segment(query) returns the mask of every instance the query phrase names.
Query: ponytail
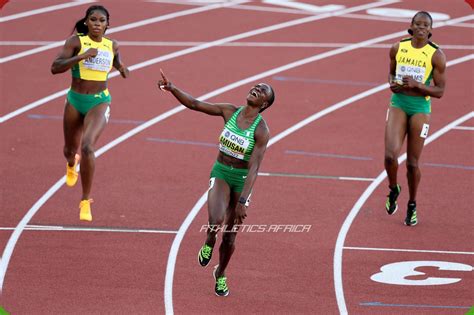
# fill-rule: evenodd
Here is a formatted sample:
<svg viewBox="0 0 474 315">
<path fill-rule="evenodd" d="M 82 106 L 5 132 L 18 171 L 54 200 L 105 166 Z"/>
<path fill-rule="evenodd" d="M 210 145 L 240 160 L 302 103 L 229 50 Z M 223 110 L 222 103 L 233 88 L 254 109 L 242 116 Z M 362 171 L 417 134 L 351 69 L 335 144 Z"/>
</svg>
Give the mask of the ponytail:
<svg viewBox="0 0 474 315">
<path fill-rule="evenodd" d="M 85 22 L 87 18 L 88 17 L 84 17 L 76 22 L 74 27 L 71 33 L 74 33 L 74 29 L 77 33 L 87 34 L 88 32 L 88 28 Z"/>
</svg>

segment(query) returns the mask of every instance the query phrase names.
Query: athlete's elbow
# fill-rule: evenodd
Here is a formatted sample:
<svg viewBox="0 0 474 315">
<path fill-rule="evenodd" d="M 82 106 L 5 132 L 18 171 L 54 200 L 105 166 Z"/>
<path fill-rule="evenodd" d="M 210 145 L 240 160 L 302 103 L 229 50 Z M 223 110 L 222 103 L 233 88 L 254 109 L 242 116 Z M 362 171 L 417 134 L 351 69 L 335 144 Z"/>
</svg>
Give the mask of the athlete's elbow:
<svg viewBox="0 0 474 315">
<path fill-rule="evenodd" d="M 432 96 L 439 99 L 444 95 L 444 90 L 440 90 L 441 91 L 437 91 L 437 93 L 434 93 L 436 94 Z"/>
<path fill-rule="evenodd" d="M 54 75 L 55 74 L 57 74 L 61 72 L 58 66 L 54 63 L 53 63 L 50 70 L 52 71 L 50 72 Z"/>
</svg>

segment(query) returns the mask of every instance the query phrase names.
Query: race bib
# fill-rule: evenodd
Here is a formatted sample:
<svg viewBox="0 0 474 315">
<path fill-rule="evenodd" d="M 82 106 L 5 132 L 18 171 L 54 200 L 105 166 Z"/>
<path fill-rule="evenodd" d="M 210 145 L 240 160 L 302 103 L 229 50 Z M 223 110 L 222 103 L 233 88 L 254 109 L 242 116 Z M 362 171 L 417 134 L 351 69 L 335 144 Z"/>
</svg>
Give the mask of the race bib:
<svg viewBox="0 0 474 315">
<path fill-rule="evenodd" d="M 414 66 L 408 65 L 399 64 L 397 65 L 395 81 L 400 82 L 401 82 L 404 76 L 409 76 L 411 77 L 418 82 L 423 83 L 423 78 L 424 80 L 426 69 L 423 67 Z"/>
<path fill-rule="evenodd" d="M 90 57 L 90 58 L 84 60 L 83 65 L 86 68 L 92 70 L 98 71 L 107 72 L 110 70 L 113 60 L 113 56 L 111 52 L 109 51 L 102 50 L 98 50 L 98 54 L 94 57 Z"/>
<path fill-rule="evenodd" d="M 219 139 L 219 150 L 224 153 L 233 157 L 240 159 L 244 159 L 245 152 L 249 146 L 249 140 L 243 137 L 238 135 L 226 128 L 225 127 Z"/>
</svg>

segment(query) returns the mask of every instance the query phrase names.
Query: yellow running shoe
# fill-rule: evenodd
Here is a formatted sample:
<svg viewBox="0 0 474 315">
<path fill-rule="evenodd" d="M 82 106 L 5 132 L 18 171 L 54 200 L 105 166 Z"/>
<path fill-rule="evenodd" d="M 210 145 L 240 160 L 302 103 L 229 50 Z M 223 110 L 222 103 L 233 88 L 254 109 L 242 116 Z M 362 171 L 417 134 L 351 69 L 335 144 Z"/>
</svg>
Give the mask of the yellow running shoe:
<svg viewBox="0 0 474 315">
<path fill-rule="evenodd" d="M 91 199 L 87 199 L 89 200 L 83 200 L 81 201 L 79 206 L 80 210 L 80 220 L 85 221 L 92 221 L 92 217 L 90 204 L 94 201 Z"/>
<path fill-rule="evenodd" d="M 80 155 L 76 154 L 75 157 L 75 162 L 73 166 L 71 167 L 70 167 L 67 162 L 66 181 L 67 186 L 71 187 L 75 185 L 77 181 L 78 177 L 78 173 L 76 170 L 77 164 L 78 164 L 80 159 Z"/>
</svg>

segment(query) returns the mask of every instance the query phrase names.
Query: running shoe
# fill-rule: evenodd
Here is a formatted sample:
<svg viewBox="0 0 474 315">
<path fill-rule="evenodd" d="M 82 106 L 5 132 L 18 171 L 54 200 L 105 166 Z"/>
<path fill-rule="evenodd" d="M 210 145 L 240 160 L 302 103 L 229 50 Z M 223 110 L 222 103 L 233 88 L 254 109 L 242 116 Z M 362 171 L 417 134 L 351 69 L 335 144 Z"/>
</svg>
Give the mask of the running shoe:
<svg viewBox="0 0 474 315">
<path fill-rule="evenodd" d="M 87 199 L 89 200 L 83 200 L 81 201 L 79 206 L 80 210 L 80 220 L 85 221 L 92 221 L 91 207 L 90 204 L 94 201 L 91 199 Z"/>
<path fill-rule="evenodd" d="M 206 244 L 204 244 L 198 253 L 198 260 L 200 264 L 202 267 L 206 267 L 209 263 L 212 257 L 213 248 L 210 246 Z"/>
<path fill-rule="evenodd" d="M 386 203 L 385 207 L 388 214 L 391 215 L 395 213 L 397 211 L 398 207 L 397 199 L 401 191 L 401 186 L 397 184 L 395 188 L 390 188 L 390 190 Z"/>
<path fill-rule="evenodd" d="M 227 278 L 224 276 L 216 277 L 216 272 L 219 265 L 216 265 L 214 268 L 213 274 L 215 281 L 215 294 L 218 296 L 224 296 L 222 297 L 228 296 L 230 292 L 227 285 Z"/>
<path fill-rule="evenodd" d="M 80 155 L 76 154 L 75 157 L 75 161 L 73 166 L 71 167 L 67 162 L 66 178 L 66 182 L 67 186 L 72 187 L 76 184 L 78 177 L 78 173 L 76 170 L 77 164 L 78 164 L 80 159 Z"/>
<path fill-rule="evenodd" d="M 418 223 L 417 216 L 416 203 L 409 203 L 407 209 L 407 215 L 405 221 L 405 225 L 410 226 L 414 226 Z"/>
</svg>

